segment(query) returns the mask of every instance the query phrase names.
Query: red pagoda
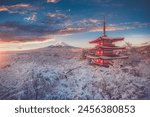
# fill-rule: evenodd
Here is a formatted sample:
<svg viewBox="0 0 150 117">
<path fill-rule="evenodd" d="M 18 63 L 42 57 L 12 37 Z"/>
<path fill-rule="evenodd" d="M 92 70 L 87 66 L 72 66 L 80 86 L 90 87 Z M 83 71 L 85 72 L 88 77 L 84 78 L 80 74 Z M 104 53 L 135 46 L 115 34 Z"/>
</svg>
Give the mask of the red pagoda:
<svg viewBox="0 0 150 117">
<path fill-rule="evenodd" d="M 123 41 L 125 39 L 123 38 L 112 38 L 107 36 L 106 33 L 105 19 L 104 17 L 103 28 L 103 35 L 101 36 L 97 39 L 89 42 L 91 44 L 96 44 L 96 47 L 89 50 L 88 55 L 86 57 L 91 61 L 89 62 L 97 65 L 107 66 L 112 65 L 112 60 L 119 59 L 125 59 L 129 57 L 119 54 L 116 53 L 122 52 L 125 48 L 125 47 L 114 46 L 116 45 L 114 43 L 119 41 Z"/>
</svg>

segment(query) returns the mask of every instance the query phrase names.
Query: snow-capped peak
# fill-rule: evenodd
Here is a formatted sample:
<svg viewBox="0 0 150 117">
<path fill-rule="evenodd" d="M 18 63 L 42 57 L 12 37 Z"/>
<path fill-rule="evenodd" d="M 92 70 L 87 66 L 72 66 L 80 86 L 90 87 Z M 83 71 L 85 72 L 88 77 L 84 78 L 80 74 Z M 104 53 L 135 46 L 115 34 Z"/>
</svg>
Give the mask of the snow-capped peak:
<svg viewBox="0 0 150 117">
<path fill-rule="evenodd" d="M 60 41 L 56 42 L 55 44 L 48 46 L 51 47 L 56 47 L 61 48 L 59 47 L 68 48 L 76 48 L 76 47 L 69 45 L 64 42 Z"/>
<path fill-rule="evenodd" d="M 60 41 L 58 42 L 53 46 L 64 46 L 62 47 L 66 46 L 70 46 L 64 42 Z"/>
</svg>

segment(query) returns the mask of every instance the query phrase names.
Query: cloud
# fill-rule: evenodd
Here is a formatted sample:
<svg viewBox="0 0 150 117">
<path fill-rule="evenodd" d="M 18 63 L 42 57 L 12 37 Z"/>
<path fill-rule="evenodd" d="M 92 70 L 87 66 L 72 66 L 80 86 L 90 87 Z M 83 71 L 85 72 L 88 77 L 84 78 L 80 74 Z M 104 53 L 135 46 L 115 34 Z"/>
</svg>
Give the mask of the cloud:
<svg viewBox="0 0 150 117">
<path fill-rule="evenodd" d="M 74 24 L 70 21 L 66 21 L 66 23 L 65 21 L 63 25 L 66 27 L 73 25 Z"/>
<path fill-rule="evenodd" d="M 61 0 L 47 0 L 48 3 L 56 3 L 60 1 Z"/>
<path fill-rule="evenodd" d="M 88 18 L 90 19 L 85 19 L 79 21 L 82 23 L 98 23 L 100 21 L 96 19 Z"/>
<path fill-rule="evenodd" d="M 82 32 L 86 31 L 86 28 L 77 27 L 75 28 L 66 28 L 58 30 L 58 32 L 56 33 L 61 34 L 68 34 L 75 33 Z"/>
<path fill-rule="evenodd" d="M 68 17 L 64 14 L 60 13 L 48 13 L 47 16 L 51 18 L 55 18 L 58 17 L 56 18 L 63 17 Z"/>
<path fill-rule="evenodd" d="M 50 24 L 49 25 L 46 23 L 40 23 L 36 24 L 28 23 L 27 24 L 16 22 L 8 22 L 0 23 L 0 40 L 5 42 L 12 42 L 16 41 L 21 42 L 31 41 L 40 40 L 38 41 L 46 40 L 45 36 L 49 35 L 49 37 L 57 35 L 70 35 L 75 33 L 90 32 L 98 32 L 102 31 L 103 27 L 102 26 L 100 27 L 96 24 L 100 22 L 101 21 L 96 20 L 86 19 L 78 21 L 81 22 L 90 22 L 88 21 L 94 22 L 95 25 L 80 25 L 78 26 L 74 25 L 74 22 L 70 20 L 68 22 L 68 20 L 53 18 L 49 18 L 48 20 Z M 143 28 L 149 26 L 150 26 L 150 23 L 132 22 L 133 23 L 128 22 L 127 23 L 113 24 L 107 24 L 106 30 L 109 31 L 127 30 L 132 29 Z M 34 20 L 35 17 L 33 13 L 33 15 L 27 19 L 25 20 Z"/>
<path fill-rule="evenodd" d="M 70 21 L 65 21 L 67 22 L 71 22 L 69 26 L 76 27 L 89 27 L 98 26 L 102 24 L 102 20 L 91 18 L 83 18 L 85 19 L 81 19 L 72 21 L 68 20 Z M 71 20 L 72 20 L 72 19 L 71 18 Z M 65 25 L 65 24 L 64 23 L 64 25 Z"/>
<path fill-rule="evenodd" d="M 32 14 L 31 16 L 24 18 L 24 20 L 29 21 L 36 21 L 37 18 L 36 14 Z"/>
<path fill-rule="evenodd" d="M 134 23 L 130 23 L 128 24 L 134 27 L 137 28 L 150 27 L 150 23 L 146 23 L 136 22 L 132 22 Z"/>
<path fill-rule="evenodd" d="M 19 35 L 33 35 L 31 34 L 38 35 L 42 35 L 46 33 L 51 32 L 53 29 L 53 27 L 50 27 L 49 25 L 49 27 L 45 25 L 35 24 L 24 24 L 17 22 L 3 22 L 5 23 L 0 23 L 0 32 L 5 33 L 7 33 Z"/>
<path fill-rule="evenodd" d="M 126 26 L 130 27 L 130 29 L 144 28 L 149 27 L 150 27 L 150 23 L 148 22 L 124 22 L 117 25 L 122 26 Z"/>
<path fill-rule="evenodd" d="M 9 9 L 5 6 L 0 6 L 0 12 L 5 11 L 9 11 Z"/>
<path fill-rule="evenodd" d="M 5 42 L 10 43 L 8 42 L 15 43 L 30 42 L 41 42 L 49 40 L 50 41 L 54 41 L 54 39 L 52 38 L 50 38 L 46 36 L 18 36 L 11 34 L 0 34 L 0 42 Z"/>
<path fill-rule="evenodd" d="M 47 37 L 44 37 L 49 34 L 52 34 L 57 30 L 52 27 L 44 25 L 36 24 L 37 25 L 29 24 L 24 24 L 17 22 L 6 22 L 4 23 L 0 23 L 0 41 L 7 42 L 26 42 L 35 41 L 39 40 L 37 41 L 42 41 L 47 39 Z"/>
<path fill-rule="evenodd" d="M 118 8 L 119 6 L 119 8 L 125 5 L 122 3 L 122 2 L 114 0 L 93 0 L 93 3 L 95 3 L 95 5 L 101 5 L 103 7 L 113 7 Z"/>
<path fill-rule="evenodd" d="M 125 30 L 129 29 L 131 27 L 121 26 L 123 27 L 115 26 L 107 26 L 106 29 L 108 31 L 112 31 Z M 89 30 L 90 32 L 94 32 L 103 31 L 103 27 L 91 27 L 93 28 L 89 28 Z"/>
<path fill-rule="evenodd" d="M 33 7 L 31 5 L 27 4 L 26 4 L 20 3 L 22 4 L 18 4 L 10 6 L 11 7 L 27 7 L 25 8 Z"/>
<path fill-rule="evenodd" d="M 42 22 L 43 24 L 51 26 L 55 28 L 59 28 L 65 24 L 66 24 L 66 21 L 67 23 L 70 17 L 63 13 L 61 13 L 60 11 L 56 13 L 48 13 L 46 18 L 44 18 Z"/>
<path fill-rule="evenodd" d="M 10 5 L 11 6 L 6 5 L 0 6 L 0 12 L 5 12 L 14 13 L 18 13 L 23 14 L 27 13 L 27 11 L 31 10 L 35 10 L 35 8 L 32 8 L 34 7 L 29 4 L 25 4 L 21 3 L 22 4 Z"/>
<path fill-rule="evenodd" d="M 96 32 L 103 31 L 103 27 L 76 27 L 72 28 L 67 28 L 61 29 L 56 33 L 61 35 L 66 34 L 78 33 L 83 32 Z M 105 29 L 108 31 L 113 31 L 122 30 L 126 30 L 130 28 L 128 27 L 116 27 L 110 26 Z"/>
</svg>

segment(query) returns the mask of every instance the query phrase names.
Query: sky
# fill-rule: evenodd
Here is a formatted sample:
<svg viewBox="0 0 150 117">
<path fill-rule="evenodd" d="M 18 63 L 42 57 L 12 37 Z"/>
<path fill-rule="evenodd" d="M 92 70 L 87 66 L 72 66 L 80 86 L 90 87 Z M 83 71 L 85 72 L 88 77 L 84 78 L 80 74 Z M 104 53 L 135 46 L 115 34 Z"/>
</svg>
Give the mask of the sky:
<svg viewBox="0 0 150 117">
<path fill-rule="evenodd" d="M 129 42 L 135 45 L 150 42 L 150 1 L 148 0 L 0 0 L 0 51 L 13 50 L 22 50 L 39 48 L 48 46 L 57 42 L 62 41 L 73 46 L 80 47 L 90 47 L 89 41 L 97 39 L 98 37 L 102 35 L 102 30 L 103 16 L 107 17 L 106 18 L 106 35 L 113 37 L 125 37 L 125 42 Z"/>
</svg>

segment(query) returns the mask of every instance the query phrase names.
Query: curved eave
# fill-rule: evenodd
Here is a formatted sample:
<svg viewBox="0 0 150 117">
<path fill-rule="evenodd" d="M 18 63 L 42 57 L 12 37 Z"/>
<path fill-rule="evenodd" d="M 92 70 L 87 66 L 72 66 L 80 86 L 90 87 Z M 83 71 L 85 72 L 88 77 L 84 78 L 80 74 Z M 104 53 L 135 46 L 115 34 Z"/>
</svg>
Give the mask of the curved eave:
<svg viewBox="0 0 150 117">
<path fill-rule="evenodd" d="M 127 56 L 118 56 L 114 57 L 102 56 L 94 56 L 90 55 L 88 56 L 87 57 L 87 58 L 96 59 L 109 60 L 122 59 L 127 59 L 129 57 Z"/>
<path fill-rule="evenodd" d="M 108 37 L 99 37 L 98 39 L 88 42 L 92 44 L 93 43 L 97 43 L 101 41 L 106 40 L 113 42 L 123 41 L 125 39 L 121 37 L 116 38 Z"/>
<path fill-rule="evenodd" d="M 111 40 L 113 41 L 112 42 L 124 41 L 124 38 L 115 38 Z"/>
<path fill-rule="evenodd" d="M 115 46 L 111 47 L 107 46 L 99 46 L 98 48 L 106 49 L 110 49 L 114 50 L 119 49 L 125 49 L 125 47 L 121 47 Z"/>
<path fill-rule="evenodd" d="M 115 38 L 111 37 L 100 37 L 103 39 L 112 40 L 112 41 L 116 40 L 117 41 L 121 41 L 125 39 L 122 37 L 113 37 Z"/>
<path fill-rule="evenodd" d="M 101 37 L 98 38 L 98 39 L 88 42 L 92 44 L 93 43 L 99 43 L 97 42 L 101 41 Z"/>
</svg>

